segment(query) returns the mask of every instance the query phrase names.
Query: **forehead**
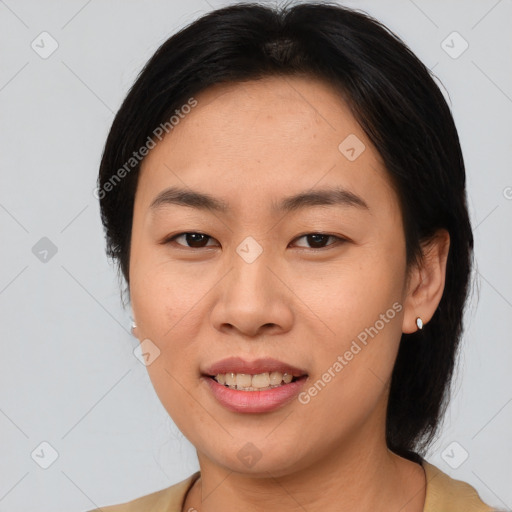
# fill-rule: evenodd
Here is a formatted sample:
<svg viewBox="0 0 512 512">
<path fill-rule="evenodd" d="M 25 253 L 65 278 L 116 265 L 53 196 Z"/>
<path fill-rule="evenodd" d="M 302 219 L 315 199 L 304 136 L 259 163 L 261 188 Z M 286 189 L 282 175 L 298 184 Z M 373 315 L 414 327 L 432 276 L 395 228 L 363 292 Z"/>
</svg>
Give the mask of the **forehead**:
<svg viewBox="0 0 512 512">
<path fill-rule="evenodd" d="M 225 141 L 229 139 L 235 140 L 239 143 L 244 139 L 253 149 L 258 150 L 258 142 L 269 141 L 288 143 L 291 150 L 294 141 L 299 142 L 298 136 L 314 136 L 331 132 L 335 142 L 343 131 L 349 130 L 362 132 L 340 92 L 324 81 L 310 77 L 288 76 L 274 76 L 251 81 L 222 84 L 217 84 L 199 93 L 196 97 L 198 106 L 180 122 L 180 135 L 190 135 L 189 130 L 208 132 L 208 140 Z M 277 133 L 286 138 L 277 140 L 272 135 Z"/>
<path fill-rule="evenodd" d="M 196 95 L 197 106 L 183 114 L 168 135 L 152 149 L 142 163 L 139 185 L 147 192 L 145 199 L 147 208 L 157 193 L 172 185 L 219 193 L 236 201 L 262 205 L 262 201 L 275 203 L 283 191 L 291 193 L 313 188 L 317 185 L 341 185 L 352 191 L 390 186 L 380 158 L 339 92 L 325 82 L 307 77 L 270 77 L 260 80 L 241 83 L 218 84 Z M 343 152 L 355 148 L 357 158 L 353 159 L 353 151 L 347 155 Z"/>
</svg>

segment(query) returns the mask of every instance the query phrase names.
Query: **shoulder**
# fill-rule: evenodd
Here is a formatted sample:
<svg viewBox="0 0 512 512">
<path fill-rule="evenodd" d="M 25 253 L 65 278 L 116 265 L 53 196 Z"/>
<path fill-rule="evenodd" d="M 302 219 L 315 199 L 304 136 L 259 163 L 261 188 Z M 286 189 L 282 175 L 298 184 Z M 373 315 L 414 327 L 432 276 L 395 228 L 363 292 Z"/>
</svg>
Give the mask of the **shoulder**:
<svg viewBox="0 0 512 512">
<path fill-rule="evenodd" d="M 421 463 L 425 471 L 426 477 L 426 496 L 424 512 L 492 512 L 493 508 L 485 504 L 481 499 L 476 489 L 466 482 L 454 479 L 435 466 L 424 460 Z"/>
<path fill-rule="evenodd" d="M 89 512 L 181 512 L 184 499 L 186 494 L 200 474 L 198 471 L 187 478 L 171 486 L 124 503 L 107 506 L 88 511 Z"/>
<path fill-rule="evenodd" d="M 426 476 L 426 496 L 424 512 L 492 512 L 494 509 L 483 502 L 475 488 L 465 482 L 454 479 L 423 459 L 422 463 Z M 196 472 L 186 479 L 171 486 L 125 503 L 101 507 L 87 512 L 181 512 L 182 505 L 187 492 L 198 477 L 200 473 Z"/>
</svg>

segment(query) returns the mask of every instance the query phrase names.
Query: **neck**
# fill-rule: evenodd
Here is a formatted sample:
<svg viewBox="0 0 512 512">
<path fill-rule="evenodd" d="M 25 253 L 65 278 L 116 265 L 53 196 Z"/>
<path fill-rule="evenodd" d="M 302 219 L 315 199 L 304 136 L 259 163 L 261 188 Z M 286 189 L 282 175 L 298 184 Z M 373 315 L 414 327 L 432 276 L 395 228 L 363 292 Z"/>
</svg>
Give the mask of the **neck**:
<svg viewBox="0 0 512 512">
<path fill-rule="evenodd" d="M 421 466 L 389 451 L 384 442 L 369 444 L 367 436 L 360 436 L 360 442 L 350 440 L 346 445 L 319 455 L 315 463 L 307 464 L 301 469 L 280 474 L 267 470 L 263 476 L 232 472 L 218 465 L 198 452 L 201 476 L 189 493 L 183 510 L 195 509 L 199 512 L 217 512 L 227 510 L 244 510 L 248 512 L 259 512 L 269 510 L 280 510 L 284 512 L 315 512 L 320 511 L 355 512 L 399 510 L 403 512 L 422 512 L 425 500 L 425 475 Z"/>
</svg>

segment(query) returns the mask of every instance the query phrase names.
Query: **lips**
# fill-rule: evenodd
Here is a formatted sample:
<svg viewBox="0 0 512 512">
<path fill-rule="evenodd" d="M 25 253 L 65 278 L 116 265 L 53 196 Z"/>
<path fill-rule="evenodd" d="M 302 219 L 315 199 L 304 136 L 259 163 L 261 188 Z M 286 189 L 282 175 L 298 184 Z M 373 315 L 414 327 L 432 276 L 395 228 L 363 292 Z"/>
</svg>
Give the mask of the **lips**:
<svg viewBox="0 0 512 512">
<path fill-rule="evenodd" d="M 201 381 L 221 406 L 232 412 L 239 413 L 267 413 L 281 408 L 293 402 L 294 398 L 298 395 L 308 379 L 308 373 L 303 369 L 272 358 L 263 358 L 251 361 L 247 361 L 239 357 L 231 357 L 217 362 L 205 368 L 202 372 Z M 249 375 L 253 376 L 252 384 L 256 384 L 253 380 L 258 377 L 267 377 L 274 376 L 280 377 L 281 384 L 267 387 L 257 390 L 252 386 L 247 389 L 247 383 L 241 382 L 242 389 L 238 389 L 238 380 L 245 381 Z M 219 383 L 216 378 L 222 381 L 229 373 L 231 377 L 236 376 L 237 385 L 233 387 Z M 261 381 L 256 386 L 261 387 Z M 291 375 L 292 381 L 288 380 Z"/>
<path fill-rule="evenodd" d="M 231 357 L 219 361 L 209 366 L 202 371 L 202 375 L 213 377 L 219 374 L 233 373 L 238 374 L 248 374 L 255 375 L 267 372 L 275 372 L 286 373 L 295 377 L 301 377 L 308 374 L 305 370 L 288 364 L 284 362 L 271 358 L 262 358 L 251 361 L 247 361 L 239 357 Z"/>
</svg>

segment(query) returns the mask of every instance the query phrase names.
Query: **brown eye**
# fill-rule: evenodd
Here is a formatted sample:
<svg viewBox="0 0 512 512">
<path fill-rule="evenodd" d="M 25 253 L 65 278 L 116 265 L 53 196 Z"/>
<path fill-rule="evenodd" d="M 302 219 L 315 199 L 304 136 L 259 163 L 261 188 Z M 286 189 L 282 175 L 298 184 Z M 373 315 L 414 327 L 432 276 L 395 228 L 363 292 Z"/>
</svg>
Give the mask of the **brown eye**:
<svg viewBox="0 0 512 512">
<path fill-rule="evenodd" d="M 191 248 L 200 248 L 207 247 L 207 241 L 213 238 L 205 234 L 194 232 L 189 232 L 176 235 L 167 241 L 166 243 L 175 241 L 181 238 L 184 240 L 185 244 L 177 242 L 175 242 L 179 245 Z"/>
<path fill-rule="evenodd" d="M 310 246 L 305 248 L 319 249 L 336 244 L 337 242 L 341 242 L 346 241 L 342 238 L 334 235 L 325 234 L 321 233 L 312 233 L 301 236 L 295 240 L 300 240 L 301 238 L 305 238 Z M 331 244 L 326 245 L 329 239 L 334 239 L 334 243 L 329 243 Z"/>
<path fill-rule="evenodd" d="M 211 237 L 203 233 L 193 232 L 184 232 L 176 235 L 164 241 L 164 244 L 173 242 L 180 246 L 195 249 L 210 247 L 215 246 L 215 244 L 208 244 L 209 240 L 215 240 Z M 306 239 L 308 246 L 298 246 L 300 247 L 312 249 L 321 249 L 344 242 L 346 239 L 338 236 L 320 233 L 309 233 L 297 238 L 296 240 Z M 329 244 L 329 240 L 334 240 Z"/>
</svg>

